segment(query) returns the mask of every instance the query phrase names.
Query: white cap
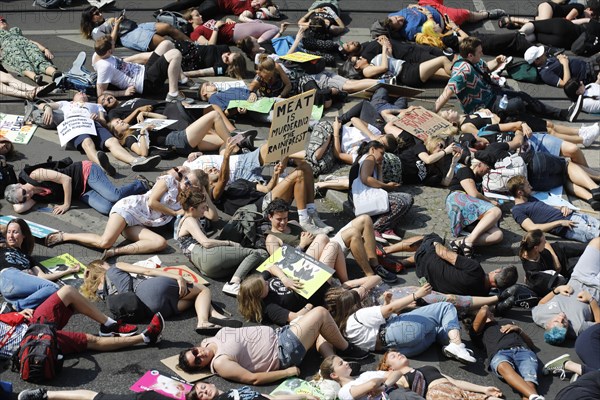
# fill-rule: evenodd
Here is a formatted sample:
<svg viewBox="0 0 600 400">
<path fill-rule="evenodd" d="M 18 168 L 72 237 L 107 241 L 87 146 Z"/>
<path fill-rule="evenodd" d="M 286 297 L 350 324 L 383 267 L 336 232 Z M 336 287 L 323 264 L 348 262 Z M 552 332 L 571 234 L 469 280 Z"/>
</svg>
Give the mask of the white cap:
<svg viewBox="0 0 600 400">
<path fill-rule="evenodd" d="M 533 64 L 537 58 L 538 58 L 544 54 L 545 50 L 544 46 L 540 45 L 541 46 L 532 46 L 526 50 L 525 55 L 524 53 L 524 58 L 529 64 Z"/>
</svg>

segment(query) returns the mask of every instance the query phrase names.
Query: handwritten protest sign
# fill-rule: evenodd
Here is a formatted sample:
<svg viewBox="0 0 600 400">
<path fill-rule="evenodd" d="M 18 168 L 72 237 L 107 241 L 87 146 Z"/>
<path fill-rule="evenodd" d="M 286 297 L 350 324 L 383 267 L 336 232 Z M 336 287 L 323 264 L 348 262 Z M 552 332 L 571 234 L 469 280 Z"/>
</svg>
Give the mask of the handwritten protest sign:
<svg viewBox="0 0 600 400">
<path fill-rule="evenodd" d="M 289 154 L 304 150 L 308 135 L 309 122 L 313 106 L 315 90 L 314 89 L 274 104 L 273 113 L 273 121 L 271 125 L 268 140 L 268 152 L 265 159 L 266 163 L 278 161 Z"/>
<path fill-rule="evenodd" d="M 399 115 L 399 119 L 394 122 L 394 125 L 412 134 L 421 140 L 425 141 L 431 134 L 442 135 L 451 125 L 451 123 L 434 113 L 421 107 L 415 107 L 404 112 Z"/>
<path fill-rule="evenodd" d="M 95 136 L 97 135 L 94 122 L 89 116 L 71 116 L 58 125 L 57 130 L 61 147 L 65 147 L 69 141 L 80 135 L 86 134 Z"/>
<path fill-rule="evenodd" d="M 153 126 L 153 130 L 160 130 L 169 126 L 179 121 L 175 120 L 167 119 L 147 119 L 142 122 L 136 124 L 131 127 L 131 129 L 141 129 L 146 127 Z"/>
<path fill-rule="evenodd" d="M 263 262 L 256 270 L 261 272 L 267 269 L 270 265 L 274 264 L 278 266 L 289 278 L 297 280 L 303 284 L 302 288 L 297 290 L 298 294 L 308 299 L 332 276 L 335 271 L 326 265 L 294 247 L 288 245 L 284 245 L 273 253 L 273 255 Z"/>
<path fill-rule="evenodd" d="M 280 59 L 296 62 L 301 63 L 310 61 L 315 60 L 321 58 L 321 56 L 314 55 L 302 52 L 293 52 L 295 53 L 285 55 L 280 57 Z"/>
<path fill-rule="evenodd" d="M 28 144 L 37 128 L 37 125 L 28 124 L 24 124 L 24 116 L 0 113 L 0 138 L 5 139 L 17 144 Z"/>
</svg>

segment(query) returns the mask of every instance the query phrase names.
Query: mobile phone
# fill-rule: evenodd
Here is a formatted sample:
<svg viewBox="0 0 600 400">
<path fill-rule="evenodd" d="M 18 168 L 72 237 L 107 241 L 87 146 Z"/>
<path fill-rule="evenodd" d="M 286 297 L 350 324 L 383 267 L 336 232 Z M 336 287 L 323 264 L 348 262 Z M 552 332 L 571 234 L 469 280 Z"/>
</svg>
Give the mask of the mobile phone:
<svg viewBox="0 0 600 400">
<path fill-rule="evenodd" d="M 126 12 L 126 9 L 123 9 L 120 14 L 119 17 L 124 17 Z"/>
</svg>

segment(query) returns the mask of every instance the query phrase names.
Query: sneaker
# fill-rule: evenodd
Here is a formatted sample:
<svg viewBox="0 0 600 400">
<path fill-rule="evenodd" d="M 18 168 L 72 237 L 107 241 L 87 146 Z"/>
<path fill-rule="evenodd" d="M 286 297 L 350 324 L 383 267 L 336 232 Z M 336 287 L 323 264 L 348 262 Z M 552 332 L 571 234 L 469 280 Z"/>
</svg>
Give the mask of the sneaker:
<svg viewBox="0 0 600 400">
<path fill-rule="evenodd" d="M 237 297 L 240 289 L 240 283 L 233 283 L 229 282 L 224 285 L 222 290 L 223 292 L 224 293 L 232 296 Z"/>
<path fill-rule="evenodd" d="M 138 330 L 137 325 L 126 324 L 119 321 L 109 326 L 102 324 L 100 326 L 99 336 L 104 337 L 114 337 L 118 336 L 123 337 L 132 336 L 136 334 Z"/>
<path fill-rule="evenodd" d="M 169 103 L 180 102 L 184 102 L 182 101 L 186 100 L 186 97 L 180 90 L 177 95 L 178 96 L 173 96 L 169 94 L 166 95 L 165 101 Z"/>
<path fill-rule="evenodd" d="M 509 287 L 502 291 L 498 296 L 500 301 L 504 300 L 512 296 L 514 297 L 519 288 L 519 287 L 518 283 L 514 285 Z"/>
<path fill-rule="evenodd" d="M 96 154 L 97 157 L 100 165 L 103 169 L 110 177 L 114 177 L 116 173 L 115 169 L 111 164 L 105 152 L 99 150 Z"/>
<path fill-rule="evenodd" d="M 131 165 L 132 171 L 137 172 L 148 171 L 155 168 L 160 162 L 162 158 L 158 155 L 147 157 L 139 157 L 135 158 Z"/>
<path fill-rule="evenodd" d="M 350 342 L 345 350 L 337 350 L 337 355 L 346 361 L 357 361 L 362 360 L 368 357 L 370 353 L 357 346 Z"/>
<path fill-rule="evenodd" d="M 544 396 L 539 395 L 537 394 L 533 394 L 529 396 L 528 400 L 545 400 Z"/>
<path fill-rule="evenodd" d="M 47 392 L 48 391 L 44 388 L 39 388 L 35 389 L 27 389 L 23 391 L 20 392 L 18 396 L 18 400 L 44 400 L 48 399 Z"/>
<path fill-rule="evenodd" d="M 381 236 L 385 239 L 389 241 L 389 240 L 400 241 L 403 239 L 395 233 L 392 229 L 390 229 L 381 233 Z"/>
<path fill-rule="evenodd" d="M 323 234 L 327 235 L 331 231 L 320 228 L 312 223 L 310 218 L 306 220 L 300 220 L 300 225 L 303 229 L 304 230 L 314 235 Z"/>
<path fill-rule="evenodd" d="M 374 231 L 375 240 L 380 243 L 384 244 L 385 245 L 389 245 L 389 242 L 384 238 L 383 237 L 381 233 L 377 231 Z"/>
<path fill-rule="evenodd" d="M 393 283 L 397 282 L 397 275 L 387 270 L 381 265 L 376 265 L 378 266 L 373 267 L 373 271 L 379 276 L 380 276 L 385 283 Z"/>
<path fill-rule="evenodd" d="M 569 354 L 564 354 L 552 360 L 545 364 L 542 371 L 544 375 L 560 375 L 560 380 L 564 380 L 566 376 L 566 373 L 564 369 L 564 364 L 571 359 Z"/>
<path fill-rule="evenodd" d="M 135 176 L 134 179 L 140 181 L 148 192 L 150 190 L 153 188 L 154 184 L 154 183 L 144 176 L 139 174 Z"/>
<path fill-rule="evenodd" d="M 448 358 L 453 358 L 461 362 L 466 363 L 475 363 L 476 359 L 471 355 L 464 344 L 464 343 L 459 344 L 451 343 L 442 349 L 444 353 Z"/>
<path fill-rule="evenodd" d="M 578 134 L 583 140 L 583 146 L 588 147 L 593 144 L 596 139 L 600 136 L 600 124 L 596 123 L 590 126 L 582 126 L 579 130 Z"/>
<path fill-rule="evenodd" d="M 334 228 L 325 224 L 320 218 L 317 212 L 318 211 L 308 211 L 309 218 L 311 222 L 319 228 L 326 230 L 327 230 L 327 233 L 334 231 Z"/>
<path fill-rule="evenodd" d="M 504 10 L 500 9 L 494 9 L 490 10 L 487 10 L 489 19 L 496 20 L 504 16 L 508 15 Z"/>
<path fill-rule="evenodd" d="M 572 383 L 576 382 L 579 377 L 580 376 L 576 373 L 574 373 L 570 380 L 570 383 Z"/>
<path fill-rule="evenodd" d="M 378 261 L 380 265 L 381 265 L 387 270 L 395 274 L 397 274 L 403 271 L 404 269 L 404 264 L 398 260 L 394 258 L 390 257 L 378 257 Z"/>
<path fill-rule="evenodd" d="M 155 344 L 159 342 L 161 338 L 161 334 L 164 328 L 165 323 L 163 318 L 160 312 L 157 312 L 153 317 L 150 323 L 142 333 L 143 338 L 145 343 L 149 345 Z"/>
<path fill-rule="evenodd" d="M 583 102 L 583 95 L 580 95 L 574 103 L 568 108 L 567 113 L 567 121 L 572 122 L 574 122 L 577 118 L 581 110 Z"/>
</svg>

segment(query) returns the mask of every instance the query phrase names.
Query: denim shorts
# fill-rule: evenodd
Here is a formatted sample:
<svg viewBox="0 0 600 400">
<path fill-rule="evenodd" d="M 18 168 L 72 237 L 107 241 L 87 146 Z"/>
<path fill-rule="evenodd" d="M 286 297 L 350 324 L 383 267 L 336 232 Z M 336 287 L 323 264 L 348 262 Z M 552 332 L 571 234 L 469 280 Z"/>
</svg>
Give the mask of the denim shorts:
<svg viewBox="0 0 600 400">
<path fill-rule="evenodd" d="M 196 149 L 191 146 L 187 138 L 187 134 L 185 130 L 179 131 L 174 131 L 170 133 L 166 136 L 165 143 L 166 144 L 174 147 L 178 155 L 182 156 L 186 156 Z"/>
<path fill-rule="evenodd" d="M 142 51 L 148 51 L 152 38 L 156 32 L 156 22 L 149 22 L 147 23 L 138 24 L 137 28 L 130 32 L 124 35 L 119 38 L 123 46 L 133 50 Z"/>
<path fill-rule="evenodd" d="M 489 367 L 497 376 L 503 379 L 497 369 L 499 364 L 503 362 L 508 362 L 512 367 L 525 381 L 534 383 L 536 386 L 538 383 L 537 378 L 538 362 L 537 357 L 533 351 L 523 347 L 514 347 L 516 348 L 505 349 L 498 351 L 491 360 Z"/>
<path fill-rule="evenodd" d="M 554 136 L 544 133 L 534 133 L 529 141 L 535 151 L 544 152 L 556 156 L 560 156 L 560 150 L 563 140 Z"/>
<path fill-rule="evenodd" d="M 299 339 L 291 330 L 289 325 L 277 329 L 278 343 L 279 353 L 280 369 L 284 369 L 291 366 L 300 365 L 306 353 L 306 350 Z"/>
<path fill-rule="evenodd" d="M 593 239 L 600 236 L 600 221 L 593 217 L 583 213 L 574 212 L 567 218 L 577 224 L 573 229 L 567 229 L 564 235 L 567 239 L 578 241 L 583 243 L 587 243 Z"/>
</svg>

